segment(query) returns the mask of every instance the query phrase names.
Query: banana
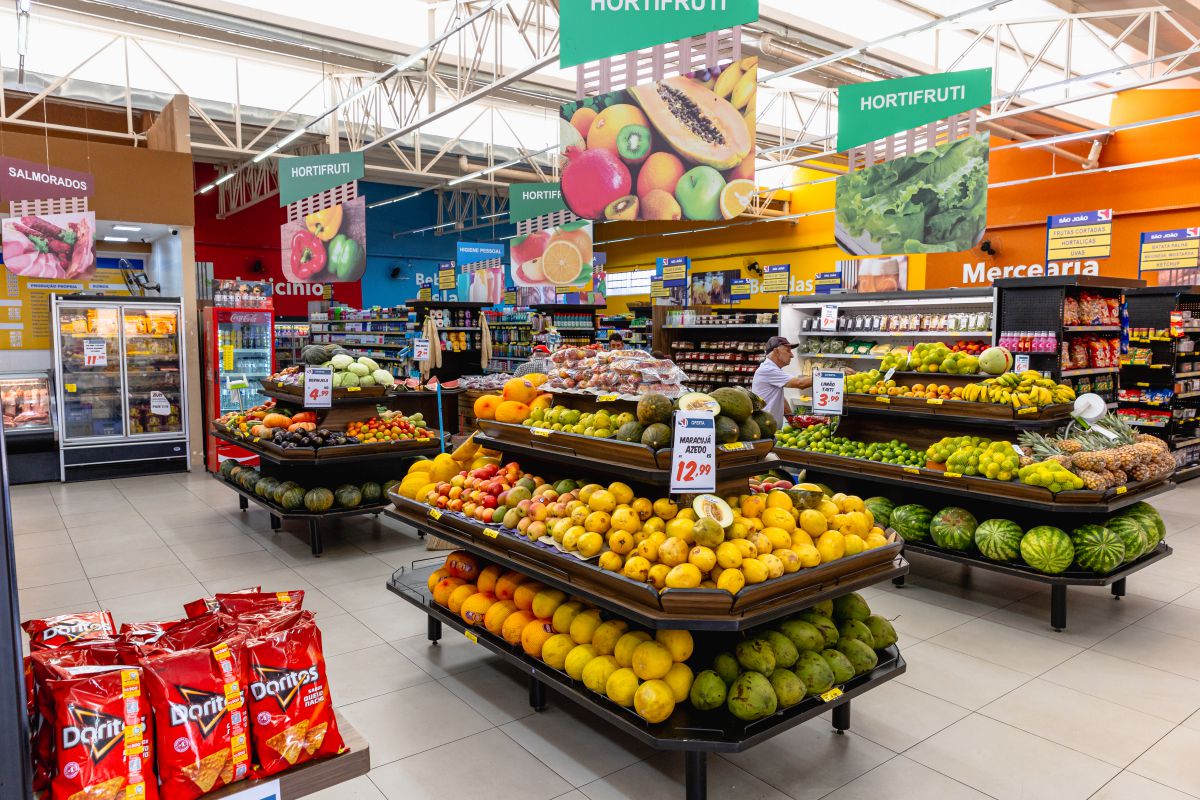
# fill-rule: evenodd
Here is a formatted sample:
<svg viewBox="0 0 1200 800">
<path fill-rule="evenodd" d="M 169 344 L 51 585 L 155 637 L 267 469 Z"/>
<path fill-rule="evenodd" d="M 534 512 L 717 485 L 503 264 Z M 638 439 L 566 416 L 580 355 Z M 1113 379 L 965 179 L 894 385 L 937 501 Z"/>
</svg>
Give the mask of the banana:
<svg viewBox="0 0 1200 800">
<path fill-rule="evenodd" d="M 732 64 L 723 70 L 717 79 L 713 89 L 714 93 L 723 98 L 730 98 L 738 84 L 744 74 L 740 66 L 736 64 Z"/>
<path fill-rule="evenodd" d="M 739 63 L 740 68 L 745 72 L 758 67 L 758 56 L 751 56 L 751 57 L 743 58 Z"/>
<path fill-rule="evenodd" d="M 744 73 L 733 90 L 730 100 L 737 109 L 744 109 L 755 96 L 757 87 L 757 69 L 753 69 Z"/>
</svg>

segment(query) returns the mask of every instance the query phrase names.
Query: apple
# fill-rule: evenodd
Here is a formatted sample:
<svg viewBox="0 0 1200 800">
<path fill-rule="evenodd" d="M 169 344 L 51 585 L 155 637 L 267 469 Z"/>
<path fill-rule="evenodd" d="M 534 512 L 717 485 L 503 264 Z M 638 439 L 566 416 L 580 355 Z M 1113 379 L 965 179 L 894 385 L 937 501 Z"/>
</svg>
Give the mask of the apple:
<svg viewBox="0 0 1200 800">
<path fill-rule="evenodd" d="M 549 515 L 548 509 L 542 503 L 535 503 L 530 506 L 529 511 L 529 515 L 536 521 L 544 521 Z"/>
<path fill-rule="evenodd" d="M 676 186 L 675 196 L 687 218 L 693 220 L 719 220 L 723 218 L 720 207 L 721 194 L 725 186 L 725 180 L 717 170 L 704 165 L 695 167 L 684 174 Z"/>
<path fill-rule="evenodd" d="M 508 494 L 508 490 L 506 489 L 498 492 L 497 499 L 498 505 L 507 505 Z"/>
<path fill-rule="evenodd" d="M 463 509 L 463 501 L 460 499 L 453 499 L 448 502 L 447 507 L 448 510 L 458 512 Z"/>
<path fill-rule="evenodd" d="M 498 503 L 496 497 L 491 495 L 484 495 L 480 501 L 481 506 L 486 509 L 493 509 L 497 507 Z"/>
<path fill-rule="evenodd" d="M 439 496 L 435 501 L 436 506 L 442 509 L 447 509 L 449 500 L 446 496 Z"/>
<path fill-rule="evenodd" d="M 448 495 L 451 500 L 458 499 L 462 495 L 463 491 L 462 486 L 453 486 L 449 491 Z"/>
<path fill-rule="evenodd" d="M 464 514 L 473 518 L 475 509 L 478 507 L 476 503 L 468 501 L 463 503 L 461 509 Z"/>
<path fill-rule="evenodd" d="M 550 241 L 550 231 L 540 231 L 511 240 L 511 262 L 519 267 L 527 262 L 542 257 Z"/>
<path fill-rule="evenodd" d="M 485 507 L 478 511 L 478 518 L 485 523 L 489 523 L 493 522 L 494 508 Z"/>
<path fill-rule="evenodd" d="M 524 513 L 528 513 L 529 509 L 533 502 L 529 499 L 523 499 L 518 502 L 517 507 L 519 509 Z"/>
</svg>

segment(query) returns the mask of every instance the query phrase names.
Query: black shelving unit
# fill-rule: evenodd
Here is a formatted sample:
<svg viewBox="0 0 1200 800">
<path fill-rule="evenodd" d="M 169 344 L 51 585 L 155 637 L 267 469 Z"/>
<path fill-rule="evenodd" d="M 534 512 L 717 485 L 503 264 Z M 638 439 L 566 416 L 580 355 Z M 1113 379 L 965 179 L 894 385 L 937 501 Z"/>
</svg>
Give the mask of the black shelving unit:
<svg viewBox="0 0 1200 800">
<path fill-rule="evenodd" d="M 439 326 L 439 332 L 472 331 L 471 336 L 475 338 L 475 343 L 463 350 L 456 351 L 445 348 L 441 349 L 442 366 L 431 371 L 431 375 L 441 381 L 456 379 L 465 374 L 477 374 L 481 371 L 479 338 L 481 334 L 480 325 L 470 326 Z M 427 300 L 417 300 L 407 304 L 416 314 L 416 336 L 420 336 L 431 310 L 436 309 L 450 311 L 473 311 L 478 319 L 483 309 L 492 307 L 492 303 L 478 302 Z"/>
</svg>

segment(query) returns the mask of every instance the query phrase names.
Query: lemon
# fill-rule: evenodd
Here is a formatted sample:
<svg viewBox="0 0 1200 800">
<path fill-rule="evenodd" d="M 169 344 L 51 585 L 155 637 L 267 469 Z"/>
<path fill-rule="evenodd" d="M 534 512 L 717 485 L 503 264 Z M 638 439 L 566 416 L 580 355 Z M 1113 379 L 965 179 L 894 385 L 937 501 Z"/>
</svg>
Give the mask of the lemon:
<svg viewBox="0 0 1200 800">
<path fill-rule="evenodd" d="M 692 671 L 685 663 L 676 662 L 662 680 L 668 684 L 672 690 L 675 703 L 682 703 L 688 698 L 694 678 Z"/>
<path fill-rule="evenodd" d="M 647 581 L 657 590 L 661 590 L 666 587 L 666 578 L 670 571 L 671 567 L 661 563 L 656 563 L 651 566 L 647 576 Z"/>
<path fill-rule="evenodd" d="M 607 681 L 619 667 L 612 656 L 601 656 L 597 655 L 586 663 L 582 671 L 582 679 L 586 687 L 597 694 L 605 694 Z"/>
<path fill-rule="evenodd" d="M 678 505 L 673 501 L 668 498 L 661 498 L 654 501 L 652 505 L 652 509 L 655 516 L 663 520 L 671 520 L 678 514 Z"/>
<path fill-rule="evenodd" d="M 675 700 L 673 691 L 670 685 L 663 680 L 650 680 L 638 687 L 634 697 L 633 705 L 637 714 L 650 723 L 658 723 L 667 719 L 673 711 L 675 706 Z"/>
<path fill-rule="evenodd" d="M 570 652 L 577 646 L 570 636 L 559 632 L 545 641 L 542 648 L 541 658 L 547 665 L 560 670 L 564 668 L 566 659 Z"/>
<path fill-rule="evenodd" d="M 709 573 L 717 563 L 717 557 L 714 551 L 710 548 L 698 545 L 690 550 L 688 556 L 688 562 L 696 567 L 703 573 Z"/>
<path fill-rule="evenodd" d="M 632 555 L 626 561 L 623 570 L 624 575 L 634 580 L 643 582 L 646 581 L 651 564 L 646 558 L 639 555 Z"/>
<path fill-rule="evenodd" d="M 569 626 L 569 635 L 578 644 L 589 644 L 592 640 L 595 631 L 601 623 L 600 612 L 596 608 L 578 613 Z"/>
<path fill-rule="evenodd" d="M 632 655 L 637 646 L 646 641 L 651 641 L 652 637 L 649 633 L 642 631 L 631 631 L 624 634 L 618 639 L 613 652 L 613 656 L 621 667 L 629 667 L 632 663 Z"/>
<path fill-rule="evenodd" d="M 667 588 L 697 588 L 704 577 L 698 568 L 689 563 L 681 563 L 671 568 L 664 581 Z"/>
<path fill-rule="evenodd" d="M 692 654 L 694 646 L 693 637 L 689 631 L 677 629 L 660 629 L 655 632 L 655 640 L 667 648 L 673 661 L 678 662 L 686 661 Z"/>
<path fill-rule="evenodd" d="M 632 707 L 634 703 L 634 696 L 639 687 L 639 681 L 633 670 L 627 667 L 617 669 L 611 674 L 606 682 L 605 692 L 610 700 L 624 707 Z"/>
<path fill-rule="evenodd" d="M 820 536 L 816 544 L 816 548 L 821 558 L 821 562 L 825 563 L 842 558 L 845 554 L 845 538 L 843 534 L 837 531 L 830 530 Z"/>
<path fill-rule="evenodd" d="M 598 564 L 601 568 L 609 571 L 618 572 L 622 571 L 624 565 L 624 561 L 621 555 L 613 551 L 608 551 L 601 554 Z"/>
<path fill-rule="evenodd" d="M 806 509 L 800 513 L 799 527 L 811 537 L 820 535 L 828 529 L 828 520 L 824 514 L 820 511 L 811 509 Z"/>
<path fill-rule="evenodd" d="M 730 568 L 722 571 L 718 579 L 716 584 L 718 588 L 728 592 L 732 595 L 736 595 L 744 586 L 746 582 L 744 575 L 739 568 Z"/>
<path fill-rule="evenodd" d="M 590 558 L 595 556 L 603 549 L 604 543 L 603 538 L 600 533 L 592 532 L 588 532 L 578 537 L 576 545 L 578 552 L 585 558 Z"/>
<path fill-rule="evenodd" d="M 802 567 L 814 567 L 819 565 L 822 560 L 820 553 L 814 545 L 806 544 L 794 545 L 792 549 L 800 560 Z"/>
<path fill-rule="evenodd" d="M 580 680 L 586 665 L 597 656 L 594 650 L 590 644 L 579 644 L 567 653 L 564 663 L 564 671 L 574 680 Z"/>
<path fill-rule="evenodd" d="M 773 553 L 766 553 L 758 555 L 758 560 L 766 566 L 768 578 L 772 579 L 780 577 L 784 572 L 784 566 L 782 561 Z"/>
<path fill-rule="evenodd" d="M 666 675 L 674 662 L 669 649 L 663 644 L 657 641 L 648 641 L 640 644 L 634 649 L 631 660 L 632 671 L 642 680 L 649 680 L 660 679 Z"/>
<path fill-rule="evenodd" d="M 631 551 L 635 545 L 632 533 L 622 530 L 613 530 L 608 537 L 608 546 L 614 552 L 620 555 L 625 555 Z"/>
<path fill-rule="evenodd" d="M 866 547 L 866 543 L 861 537 L 856 534 L 851 533 L 844 536 L 844 555 L 848 556 L 855 555 L 862 552 Z"/>
<path fill-rule="evenodd" d="M 768 570 L 766 565 L 757 558 L 747 558 L 742 561 L 741 571 L 744 576 L 746 583 L 755 584 L 765 581 L 768 577 Z"/>
<path fill-rule="evenodd" d="M 615 498 L 617 504 L 630 504 L 634 501 L 635 495 L 631 487 L 624 483 L 620 482 L 612 482 L 609 486 L 607 491 Z"/>
<path fill-rule="evenodd" d="M 610 620 L 603 623 L 595 630 L 591 642 L 598 655 L 612 655 L 617 641 L 628 630 L 628 623 L 623 620 Z"/>
<path fill-rule="evenodd" d="M 769 527 L 763 530 L 761 535 L 765 536 L 771 546 L 772 551 L 778 549 L 789 548 L 792 544 L 793 539 L 790 532 L 780 527 Z"/>
<path fill-rule="evenodd" d="M 720 544 L 716 551 L 717 564 L 722 568 L 732 568 L 739 567 L 742 561 L 742 555 L 737 545 L 731 541 L 727 541 Z"/>
</svg>

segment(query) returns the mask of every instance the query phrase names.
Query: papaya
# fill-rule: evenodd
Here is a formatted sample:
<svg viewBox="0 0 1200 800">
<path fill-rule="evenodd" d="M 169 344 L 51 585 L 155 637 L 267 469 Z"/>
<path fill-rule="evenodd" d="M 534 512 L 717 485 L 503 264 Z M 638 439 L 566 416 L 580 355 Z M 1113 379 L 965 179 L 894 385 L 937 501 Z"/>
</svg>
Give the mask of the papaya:
<svg viewBox="0 0 1200 800">
<path fill-rule="evenodd" d="M 720 170 L 732 169 L 750 154 L 753 141 L 743 116 L 730 101 L 719 96 L 711 89 L 687 77 L 677 76 L 658 82 L 628 89 L 658 134 L 685 159 Z"/>
</svg>

